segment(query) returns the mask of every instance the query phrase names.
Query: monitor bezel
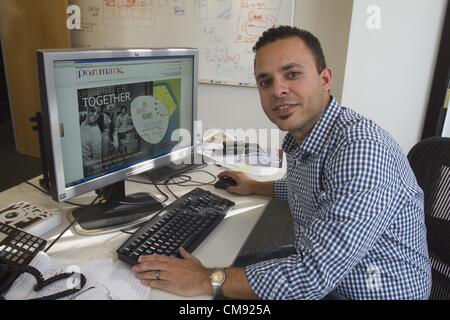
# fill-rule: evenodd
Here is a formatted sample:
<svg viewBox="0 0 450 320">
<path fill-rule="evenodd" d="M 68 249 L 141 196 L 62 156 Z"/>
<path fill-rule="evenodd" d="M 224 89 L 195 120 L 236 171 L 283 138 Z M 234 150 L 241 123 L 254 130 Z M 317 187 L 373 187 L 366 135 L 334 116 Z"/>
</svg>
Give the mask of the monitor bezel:
<svg viewBox="0 0 450 320">
<path fill-rule="evenodd" d="M 198 85 L 198 49 L 194 48 L 143 48 L 111 49 L 71 49 L 37 50 L 41 98 L 41 108 L 45 153 L 41 155 L 46 163 L 49 176 L 49 189 L 51 197 L 56 201 L 61 202 L 90 192 L 124 180 L 134 175 L 166 165 L 190 155 L 192 151 L 196 149 L 196 140 L 194 136 L 194 126 L 197 119 Z M 54 63 L 58 61 L 105 59 L 114 58 L 172 57 L 193 56 L 192 122 L 191 143 L 190 147 L 182 148 L 163 156 L 141 162 L 111 173 L 106 174 L 70 187 L 66 187 L 65 182 L 60 134 L 58 107 L 56 96 L 56 89 L 54 69 Z"/>
</svg>

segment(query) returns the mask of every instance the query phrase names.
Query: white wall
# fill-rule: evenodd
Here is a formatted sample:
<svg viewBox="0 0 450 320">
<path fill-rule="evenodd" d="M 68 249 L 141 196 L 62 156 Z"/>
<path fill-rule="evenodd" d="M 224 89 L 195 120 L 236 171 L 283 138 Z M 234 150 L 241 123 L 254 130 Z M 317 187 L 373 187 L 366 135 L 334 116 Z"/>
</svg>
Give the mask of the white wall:
<svg viewBox="0 0 450 320">
<path fill-rule="evenodd" d="M 239 128 L 245 129 L 252 128 L 275 128 L 265 115 L 260 105 L 260 100 L 258 92 L 256 88 L 204 84 L 199 84 L 198 107 L 199 120 L 203 121 L 203 129 L 216 128 L 226 129 Z"/>
<path fill-rule="evenodd" d="M 343 88 L 344 77 L 347 55 L 350 27 L 352 14 L 353 0 L 304 0 L 300 1 L 296 1 L 295 26 L 311 31 L 320 41 L 323 49 L 327 64 L 333 70 L 333 84 L 330 92 L 336 97 L 338 101 L 341 101 Z"/>
<path fill-rule="evenodd" d="M 406 154 L 412 146 L 420 140 L 424 120 L 433 76 L 447 0 L 355 0 L 354 2 L 343 94 L 343 104 L 357 111 L 370 118 L 389 131 L 397 140 Z M 369 15 L 365 12 L 370 5 L 378 5 L 381 10 L 381 30 L 369 30 L 365 24 Z"/>
<path fill-rule="evenodd" d="M 345 63 L 347 55 L 347 50 L 353 0 L 295 0 L 295 6 L 294 25 L 300 28 L 307 29 L 317 36 L 321 41 L 328 64 L 334 71 L 334 83 L 332 92 L 339 100 L 342 95 L 344 76 Z M 276 128 L 266 117 L 261 107 L 258 93 L 256 88 L 237 87 L 229 86 L 200 84 L 198 104 L 199 118 L 203 123 L 203 128 L 214 128 L 229 129 L 238 128 L 247 129 L 254 128 L 258 129 L 263 128 L 271 129 Z M 280 141 L 284 137 L 284 133 L 280 133 Z"/>
</svg>

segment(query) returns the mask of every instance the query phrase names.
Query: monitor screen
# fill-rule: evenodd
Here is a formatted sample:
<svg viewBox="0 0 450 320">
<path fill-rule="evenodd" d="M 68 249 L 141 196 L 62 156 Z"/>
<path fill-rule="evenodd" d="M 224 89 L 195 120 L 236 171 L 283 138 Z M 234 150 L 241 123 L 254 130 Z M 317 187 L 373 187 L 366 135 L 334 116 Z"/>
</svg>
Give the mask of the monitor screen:
<svg viewBox="0 0 450 320">
<path fill-rule="evenodd" d="M 159 49 L 69 50 L 38 50 L 38 56 L 42 103 L 42 122 L 44 130 L 46 163 L 48 167 L 50 190 L 53 200 L 62 201 L 124 180 L 129 176 L 162 166 L 187 155 L 194 149 L 193 128 L 197 108 L 198 50 L 189 48 Z M 189 132 L 189 139 L 184 139 Z"/>
</svg>

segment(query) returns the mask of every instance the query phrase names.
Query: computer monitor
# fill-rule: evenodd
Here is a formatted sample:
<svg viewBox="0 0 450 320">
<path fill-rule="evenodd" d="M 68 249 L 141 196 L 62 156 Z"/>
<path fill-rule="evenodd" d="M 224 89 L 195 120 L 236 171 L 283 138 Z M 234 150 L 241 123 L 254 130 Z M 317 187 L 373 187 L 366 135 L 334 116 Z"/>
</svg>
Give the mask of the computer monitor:
<svg viewBox="0 0 450 320">
<path fill-rule="evenodd" d="M 40 152 L 48 171 L 49 191 L 54 201 L 64 201 L 95 190 L 106 198 L 106 203 L 77 209 L 72 214 L 82 228 L 76 230 L 89 234 L 137 223 L 148 218 L 149 214 L 162 208 L 161 204 L 149 194 L 137 194 L 125 196 L 124 180 L 131 176 L 166 165 L 190 155 L 195 148 L 193 132 L 194 121 L 197 116 L 198 50 L 191 48 L 161 48 L 157 49 L 105 49 L 37 50 L 41 93 L 41 113 L 45 152 Z M 190 134 L 190 139 L 186 139 L 186 133 Z"/>
</svg>

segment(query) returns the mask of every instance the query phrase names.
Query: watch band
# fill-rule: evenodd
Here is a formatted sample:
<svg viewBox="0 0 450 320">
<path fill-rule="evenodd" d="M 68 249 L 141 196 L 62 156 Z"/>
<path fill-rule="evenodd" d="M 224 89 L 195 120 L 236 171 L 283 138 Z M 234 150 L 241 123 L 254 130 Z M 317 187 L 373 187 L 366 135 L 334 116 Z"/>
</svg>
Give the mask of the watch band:
<svg viewBox="0 0 450 320">
<path fill-rule="evenodd" d="M 223 268 L 216 268 L 210 276 L 209 278 L 210 280 L 213 292 L 213 295 L 218 295 L 216 294 L 222 293 L 222 286 L 226 278 L 225 269 Z"/>
</svg>

